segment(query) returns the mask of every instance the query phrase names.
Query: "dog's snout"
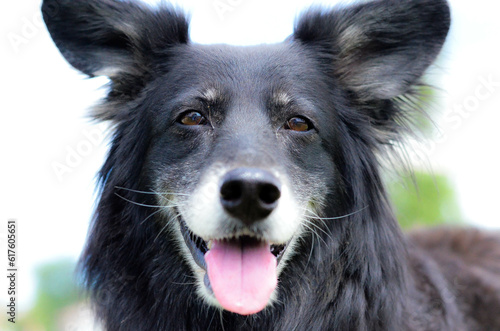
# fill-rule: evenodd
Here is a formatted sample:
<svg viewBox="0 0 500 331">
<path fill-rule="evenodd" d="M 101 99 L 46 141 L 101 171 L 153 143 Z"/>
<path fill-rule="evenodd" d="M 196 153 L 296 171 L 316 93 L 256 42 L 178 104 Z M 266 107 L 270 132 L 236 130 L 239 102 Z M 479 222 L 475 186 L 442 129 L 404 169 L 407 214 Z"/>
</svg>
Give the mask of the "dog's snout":
<svg viewBox="0 0 500 331">
<path fill-rule="evenodd" d="M 246 224 L 249 225 L 266 217 L 276 208 L 279 199 L 281 195 L 280 184 L 279 180 L 269 172 L 261 169 L 251 168 L 238 168 L 227 173 L 223 178 L 220 190 L 221 203 L 226 211 Z"/>
</svg>

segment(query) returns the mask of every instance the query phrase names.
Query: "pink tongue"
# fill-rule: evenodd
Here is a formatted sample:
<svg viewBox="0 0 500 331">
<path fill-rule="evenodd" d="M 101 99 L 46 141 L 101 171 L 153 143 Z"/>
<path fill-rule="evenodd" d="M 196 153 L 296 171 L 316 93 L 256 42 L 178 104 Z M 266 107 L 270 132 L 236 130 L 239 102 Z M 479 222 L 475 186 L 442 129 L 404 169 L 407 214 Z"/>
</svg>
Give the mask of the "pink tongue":
<svg viewBox="0 0 500 331">
<path fill-rule="evenodd" d="M 224 309 L 242 315 L 248 315 L 256 313 L 262 310 L 267 304 L 271 294 L 277 285 L 277 279 L 276 268 L 277 262 L 275 257 L 270 251 L 270 245 L 266 243 L 256 243 L 253 245 L 243 245 L 239 242 L 227 241 L 220 241 L 214 240 L 212 247 L 205 255 L 205 260 L 207 264 L 208 276 L 215 296 Z"/>
</svg>

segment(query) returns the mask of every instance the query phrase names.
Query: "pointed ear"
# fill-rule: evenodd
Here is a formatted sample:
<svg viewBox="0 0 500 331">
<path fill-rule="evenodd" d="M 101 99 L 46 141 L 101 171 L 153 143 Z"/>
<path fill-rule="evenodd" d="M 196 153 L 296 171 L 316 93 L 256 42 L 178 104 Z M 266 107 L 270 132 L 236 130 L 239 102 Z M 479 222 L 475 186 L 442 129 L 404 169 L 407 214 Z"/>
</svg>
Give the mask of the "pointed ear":
<svg viewBox="0 0 500 331">
<path fill-rule="evenodd" d="M 153 8 L 139 2 L 111 0 L 44 0 L 42 6 L 43 18 L 55 43 L 68 62 L 77 69 L 90 76 L 104 75 L 110 77 L 114 83 L 113 90 L 120 87 L 115 85 L 133 78 L 135 82 L 140 84 L 153 69 L 155 56 L 167 53 L 169 47 L 188 42 L 188 22 L 186 17 L 165 6 Z"/>
<path fill-rule="evenodd" d="M 447 2 L 443 0 L 378 0 L 351 6 L 338 8 L 327 11 L 315 9 L 309 10 L 297 22 L 293 38 L 320 53 L 322 61 L 328 63 L 329 71 L 334 73 L 342 85 L 361 101 L 390 99 L 406 93 L 412 85 L 417 83 L 430 64 L 435 60 L 443 45 L 450 26 L 450 12 Z"/>
</svg>

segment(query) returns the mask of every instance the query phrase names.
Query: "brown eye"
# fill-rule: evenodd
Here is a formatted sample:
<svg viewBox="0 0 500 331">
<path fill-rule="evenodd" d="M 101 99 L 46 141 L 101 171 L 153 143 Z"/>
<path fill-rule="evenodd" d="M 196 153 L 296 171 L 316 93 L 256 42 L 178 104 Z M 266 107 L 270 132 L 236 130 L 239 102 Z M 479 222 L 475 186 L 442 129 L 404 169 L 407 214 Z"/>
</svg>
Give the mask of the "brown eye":
<svg viewBox="0 0 500 331">
<path fill-rule="evenodd" d="M 286 122 L 285 128 L 287 129 L 295 131 L 302 132 L 308 131 L 312 129 L 312 125 L 307 119 L 300 117 L 294 117 L 290 119 Z"/>
<path fill-rule="evenodd" d="M 205 124 L 206 123 L 206 119 L 203 115 L 198 112 L 194 111 L 190 111 L 190 112 L 185 113 L 179 118 L 178 122 L 184 125 L 190 126 L 201 125 Z"/>
</svg>

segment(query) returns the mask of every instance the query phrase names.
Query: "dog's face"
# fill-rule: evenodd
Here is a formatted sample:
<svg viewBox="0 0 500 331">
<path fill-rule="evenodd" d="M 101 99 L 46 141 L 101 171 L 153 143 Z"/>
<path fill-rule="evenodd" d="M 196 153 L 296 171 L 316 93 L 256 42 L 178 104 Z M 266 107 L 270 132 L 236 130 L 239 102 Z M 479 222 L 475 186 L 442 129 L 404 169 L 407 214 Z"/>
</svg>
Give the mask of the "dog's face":
<svg viewBox="0 0 500 331">
<path fill-rule="evenodd" d="M 419 0 L 403 2 L 379 1 L 327 11 L 311 10 L 300 19 L 293 35 L 281 44 L 244 47 L 193 45 L 188 39 L 186 19 L 169 8 L 152 9 L 138 3 L 107 0 L 71 1 L 44 1 L 44 18 L 56 43 L 71 64 L 88 75 L 108 75 L 112 83 L 110 94 L 96 116 L 116 124 L 116 135 L 107 163 L 104 186 L 114 184 L 130 191 L 154 193 L 161 213 L 155 214 L 160 236 L 174 235 L 181 256 L 191 267 L 200 294 L 208 303 L 243 315 L 256 313 L 271 303 L 276 295 L 278 277 L 304 233 L 320 229 L 326 217 L 340 216 L 356 204 L 356 190 L 349 181 L 350 168 L 356 163 L 364 177 L 361 150 L 375 150 L 377 143 L 390 144 L 397 131 L 396 119 L 401 111 L 392 100 L 410 90 L 439 52 L 448 29 L 449 14 L 446 2 Z"/>
<path fill-rule="evenodd" d="M 214 269 L 204 257 L 214 240 L 227 249 L 238 244 L 242 260 L 246 258 L 245 251 L 261 245 L 267 247 L 269 260 L 279 260 L 279 270 L 292 251 L 293 243 L 312 217 L 318 213 L 315 206 L 321 206 L 335 175 L 334 164 L 324 143 L 334 135 L 336 125 L 330 100 L 335 99 L 316 63 L 293 44 L 239 48 L 227 46 L 190 46 L 180 49 L 168 73 L 157 79 L 146 96 L 154 106 L 144 110 L 152 121 L 152 139 L 146 163 L 152 168 L 154 187 L 167 215 L 174 219 L 170 225 L 181 240 L 184 253 L 192 267 L 202 295 L 217 304 L 212 292 L 220 289 L 210 283 L 216 277 L 209 272 L 209 279 L 204 282 L 207 267 Z M 249 311 L 236 310 L 241 313 L 249 313 L 261 310 L 272 292 L 256 307 L 250 307 L 248 302 L 240 305 Z M 265 258 L 247 265 L 243 263 L 242 268 L 266 269 Z M 240 286 L 257 286 L 251 282 L 266 282 L 265 277 L 257 277 Z M 275 271 L 268 283 L 277 282 Z M 220 271 L 226 274 L 232 270 L 221 267 Z"/>
</svg>

